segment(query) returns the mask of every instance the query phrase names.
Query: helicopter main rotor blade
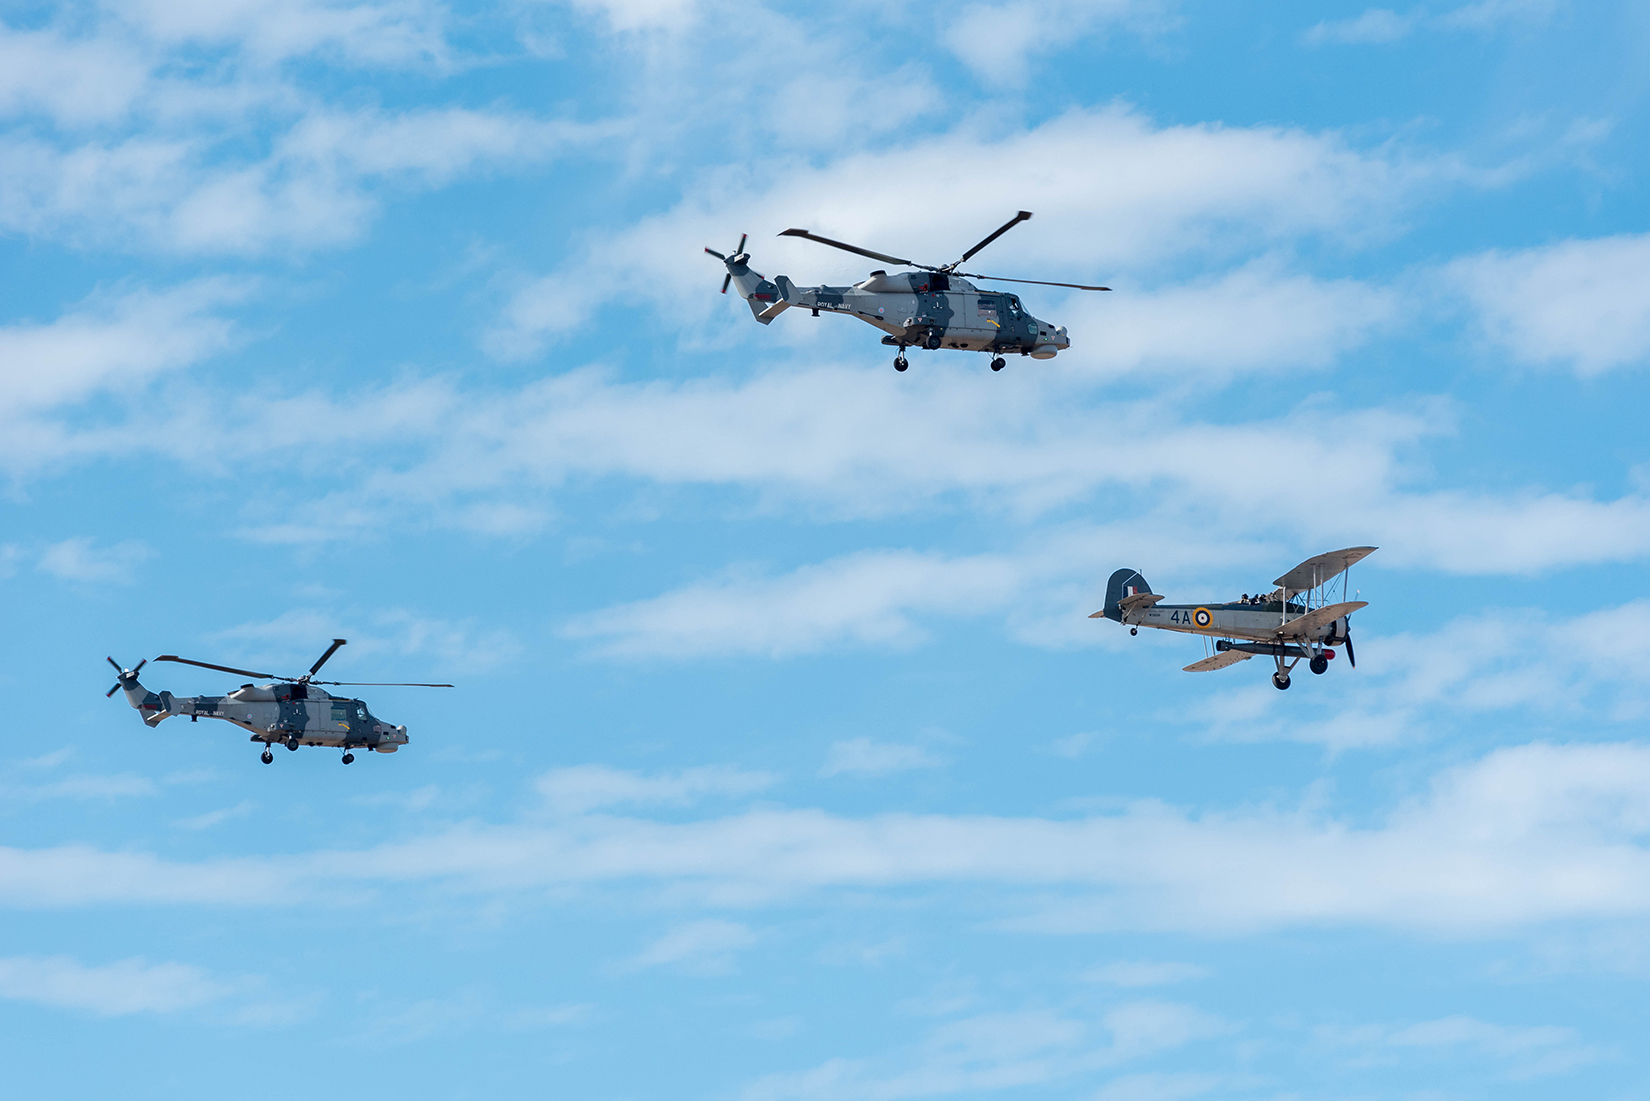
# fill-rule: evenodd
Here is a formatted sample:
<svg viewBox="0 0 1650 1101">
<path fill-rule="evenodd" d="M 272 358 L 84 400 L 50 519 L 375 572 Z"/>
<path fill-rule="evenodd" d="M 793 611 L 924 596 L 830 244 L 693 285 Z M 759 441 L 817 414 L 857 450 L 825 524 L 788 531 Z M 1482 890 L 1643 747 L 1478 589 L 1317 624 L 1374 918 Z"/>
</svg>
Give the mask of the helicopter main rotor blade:
<svg viewBox="0 0 1650 1101">
<path fill-rule="evenodd" d="M 1032 212 L 1021 210 L 1010 220 L 970 249 L 957 261 L 958 265 L 966 261 L 1016 225 L 1033 217 Z"/>
<path fill-rule="evenodd" d="M 161 655 L 154 660 L 180 663 L 257 678 L 276 680 L 289 680 L 293 678 L 279 677 L 273 674 L 252 671 L 191 660 L 172 655 Z"/>
<path fill-rule="evenodd" d="M 1111 291 L 1109 287 L 1076 284 L 1072 283 L 998 277 L 971 273 L 954 273 L 967 278 L 995 281 L 1003 281 L 1030 284 L 1062 287 L 1092 291 Z"/>
<path fill-rule="evenodd" d="M 869 250 L 813 234 L 807 230 L 792 228 L 784 231 L 777 235 L 799 237 L 870 258 L 897 265 L 930 269 L 930 265 L 921 265 L 907 259 L 899 258 Z"/>
<path fill-rule="evenodd" d="M 311 667 L 308 675 L 313 676 L 341 646 L 345 645 L 347 640 L 340 638 L 335 638 L 330 646 L 325 652 Z"/>
<path fill-rule="evenodd" d="M 456 687 L 451 684 L 437 684 L 406 682 L 344 682 L 322 681 L 312 681 L 308 683 L 319 685 L 348 686 L 393 686 L 416 687 L 449 688 Z"/>
</svg>

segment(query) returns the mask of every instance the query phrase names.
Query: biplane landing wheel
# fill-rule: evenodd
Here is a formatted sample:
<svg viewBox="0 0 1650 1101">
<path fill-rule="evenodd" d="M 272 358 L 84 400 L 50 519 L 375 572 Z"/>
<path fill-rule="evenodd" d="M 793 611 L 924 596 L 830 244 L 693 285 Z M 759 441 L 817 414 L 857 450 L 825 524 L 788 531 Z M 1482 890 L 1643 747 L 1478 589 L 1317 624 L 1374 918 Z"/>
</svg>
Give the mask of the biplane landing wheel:
<svg viewBox="0 0 1650 1101">
<path fill-rule="evenodd" d="M 1130 632 L 1131 636 L 1138 636 L 1138 627 L 1131 627 Z"/>
<path fill-rule="evenodd" d="M 1006 365 L 1006 360 L 1002 357 L 996 357 L 991 360 L 990 366 L 993 371 L 1001 371 Z"/>
<path fill-rule="evenodd" d="M 1312 673 L 1321 675 L 1326 672 L 1328 665 L 1328 659 L 1321 656 L 1316 656 L 1311 659 L 1309 666 Z"/>
<path fill-rule="evenodd" d="M 906 371 L 909 365 L 907 360 L 902 354 L 894 360 L 894 367 L 896 371 L 901 372 Z"/>
<path fill-rule="evenodd" d="M 343 764 L 347 765 L 353 762 L 355 758 L 352 753 L 346 752 L 341 759 Z"/>
<path fill-rule="evenodd" d="M 274 757 L 271 751 L 267 748 L 260 754 L 260 760 L 267 765 L 273 762 Z"/>
<path fill-rule="evenodd" d="M 1290 686 L 1291 681 L 1287 674 L 1279 674 L 1275 673 L 1272 677 L 1272 681 L 1275 687 L 1280 690 L 1287 690 Z"/>
</svg>

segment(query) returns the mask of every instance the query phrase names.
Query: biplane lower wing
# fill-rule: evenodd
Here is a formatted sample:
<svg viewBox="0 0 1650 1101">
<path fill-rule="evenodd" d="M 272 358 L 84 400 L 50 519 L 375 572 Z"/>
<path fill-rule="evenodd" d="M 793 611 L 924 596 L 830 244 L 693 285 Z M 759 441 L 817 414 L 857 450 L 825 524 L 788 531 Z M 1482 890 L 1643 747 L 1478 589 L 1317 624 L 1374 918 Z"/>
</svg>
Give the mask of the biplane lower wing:
<svg viewBox="0 0 1650 1101">
<path fill-rule="evenodd" d="M 1182 670 L 1188 672 L 1201 672 L 1217 670 L 1251 658 L 1251 654 L 1232 650 L 1219 653 L 1187 666 Z"/>
<path fill-rule="evenodd" d="M 1320 628 L 1341 617 L 1367 606 L 1369 602 L 1351 601 L 1322 607 L 1305 614 L 1282 625 L 1278 632 L 1281 637 L 1296 637 L 1303 636 Z"/>
</svg>

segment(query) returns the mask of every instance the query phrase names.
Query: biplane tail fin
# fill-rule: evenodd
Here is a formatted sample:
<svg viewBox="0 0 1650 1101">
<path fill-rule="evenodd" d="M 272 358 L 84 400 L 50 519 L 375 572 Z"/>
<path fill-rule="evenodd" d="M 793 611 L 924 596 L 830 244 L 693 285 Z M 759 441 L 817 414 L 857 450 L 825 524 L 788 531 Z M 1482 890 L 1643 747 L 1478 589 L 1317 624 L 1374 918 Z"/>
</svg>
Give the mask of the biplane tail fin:
<svg viewBox="0 0 1650 1101">
<path fill-rule="evenodd" d="M 1109 579 L 1103 613 L 1105 617 L 1121 623 L 1122 617 L 1121 602 L 1129 596 L 1151 594 L 1152 592 L 1145 578 L 1137 570 L 1125 568 L 1114 572 Z"/>
</svg>

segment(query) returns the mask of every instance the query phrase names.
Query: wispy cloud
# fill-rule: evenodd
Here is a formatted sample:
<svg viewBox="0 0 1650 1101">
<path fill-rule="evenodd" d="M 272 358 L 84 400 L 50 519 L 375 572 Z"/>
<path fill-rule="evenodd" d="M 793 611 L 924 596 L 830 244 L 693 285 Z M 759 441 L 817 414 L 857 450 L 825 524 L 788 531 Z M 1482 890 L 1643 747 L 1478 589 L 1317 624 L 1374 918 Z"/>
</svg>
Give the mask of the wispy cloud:
<svg viewBox="0 0 1650 1101">
<path fill-rule="evenodd" d="M 55 1008 L 85 1011 L 101 1016 L 122 1016 L 140 1013 L 171 1013 L 218 1001 L 230 994 L 233 988 L 199 968 L 179 963 L 149 963 L 139 957 L 101 966 L 89 966 L 67 956 L 0 958 L 0 996 Z"/>
<path fill-rule="evenodd" d="M 39 570 L 62 580 L 89 583 L 132 583 L 136 567 L 153 556 L 153 550 L 141 541 L 126 541 L 103 548 L 98 547 L 92 537 L 74 537 L 46 547 L 39 556 L 38 565 Z"/>
<path fill-rule="evenodd" d="M 718 919 L 705 919 L 685 923 L 672 929 L 648 945 L 626 963 L 627 969 L 635 970 L 668 965 L 692 972 L 704 974 L 723 973 L 732 969 L 735 954 L 755 944 L 757 935 L 744 924 Z"/>
<path fill-rule="evenodd" d="M 878 777 L 915 769 L 933 768 L 944 764 L 944 759 L 922 745 L 878 742 L 862 737 L 833 743 L 819 774 L 823 777 L 850 775 Z"/>
</svg>

